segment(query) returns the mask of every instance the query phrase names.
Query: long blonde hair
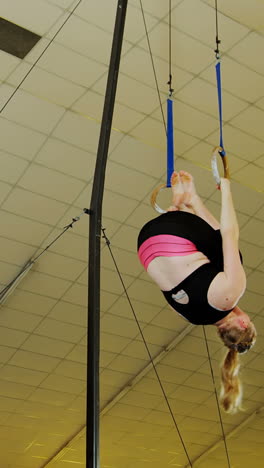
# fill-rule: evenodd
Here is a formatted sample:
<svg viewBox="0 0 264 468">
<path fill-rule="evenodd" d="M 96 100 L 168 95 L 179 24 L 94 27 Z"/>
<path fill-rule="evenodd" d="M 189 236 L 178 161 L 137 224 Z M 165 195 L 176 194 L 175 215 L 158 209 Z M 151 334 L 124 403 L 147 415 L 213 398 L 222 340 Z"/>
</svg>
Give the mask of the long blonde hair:
<svg viewBox="0 0 264 468">
<path fill-rule="evenodd" d="M 250 322 L 247 328 L 241 332 L 241 328 L 234 327 L 227 329 L 217 329 L 220 337 L 229 349 L 225 357 L 221 367 L 221 379 L 220 402 L 224 410 L 228 413 L 236 413 L 237 411 L 242 409 L 242 385 L 238 375 L 239 373 L 240 365 L 239 354 L 242 354 L 246 352 L 255 344 L 256 338 L 256 329 L 252 322 Z"/>
</svg>

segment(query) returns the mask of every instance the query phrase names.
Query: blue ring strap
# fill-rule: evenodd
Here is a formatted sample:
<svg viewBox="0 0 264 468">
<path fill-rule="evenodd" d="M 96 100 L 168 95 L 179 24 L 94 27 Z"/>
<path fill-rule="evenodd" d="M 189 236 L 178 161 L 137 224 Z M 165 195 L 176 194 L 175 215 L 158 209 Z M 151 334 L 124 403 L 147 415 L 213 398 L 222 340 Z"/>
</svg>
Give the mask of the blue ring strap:
<svg viewBox="0 0 264 468">
<path fill-rule="evenodd" d="M 219 153 L 223 158 L 226 154 L 226 153 L 224 149 L 223 138 L 223 134 L 222 115 L 222 101 L 221 82 L 221 65 L 219 60 L 215 66 L 216 70 L 217 87 L 218 95 L 219 120 L 220 122 L 220 141 L 219 146 L 223 148 L 223 151 L 219 152 Z"/>
<path fill-rule="evenodd" d="M 169 98 L 167 100 L 167 183 L 166 187 L 171 187 L 171 177 L 174 171 L 174 145 L 173 124 L 173 100 Z"/>
</svg>

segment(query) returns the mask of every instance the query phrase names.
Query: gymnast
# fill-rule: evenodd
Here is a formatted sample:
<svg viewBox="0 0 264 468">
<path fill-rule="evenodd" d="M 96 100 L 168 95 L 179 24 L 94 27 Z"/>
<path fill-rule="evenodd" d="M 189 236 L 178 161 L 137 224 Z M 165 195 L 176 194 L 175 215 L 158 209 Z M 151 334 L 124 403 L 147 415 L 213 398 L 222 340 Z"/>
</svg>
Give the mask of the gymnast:
<svg viewBox="0 0 264 468">
<path fill-rule="evenodd" d="M 238 247 L 239 229 L 232 198 L 229 179 L 221 178 L 221 215 L 220 224 L 208 210 L 197 193 L 192 175 L 184 171 L 174 172 L 171 179 L 172 193 L 172 204 L 165 213 L 150 221 L 140 231 L 138 239 L 138 256 L 146 271 L 159 287 L 170 306 L 185 319 L 196 325 L 215 325 L 220 336 L 228 350 L 221 369 L 221 383 L 220 401 L 224 410 L 229 413 L 234 413 L 241 408 L 242 388 L 238 375 L 240 365 L 238 354 L 248 351 L 256 342 L 256 330 L 248 315 L 236 305 L 245 292 L 246 284 L 246 277 L 242 264 L 242 258 Z"/>
</svg>

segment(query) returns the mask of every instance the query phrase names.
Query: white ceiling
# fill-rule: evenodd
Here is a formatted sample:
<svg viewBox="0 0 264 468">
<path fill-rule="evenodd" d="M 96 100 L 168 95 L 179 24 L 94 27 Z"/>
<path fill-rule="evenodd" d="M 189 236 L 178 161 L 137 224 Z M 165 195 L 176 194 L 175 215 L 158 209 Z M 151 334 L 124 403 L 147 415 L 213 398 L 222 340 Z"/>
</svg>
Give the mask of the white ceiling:
<svg viewBox="0 0 264 468">
<path fill-rule="evenodd" d="M 57 35 L 52 39 L 78 2 L 70 0 L 0 0 L 1 16 L 43 37 L 24 61 L 0 51 L 1 109 L 17 89 L 0 115 L 0 190 L 1 216 L 0 282 L 3 287 L 16 276 L 26 262 L 50 243 L 72 219 L 89 207 L 117 0 L 83 0 Z M 155 214 L 148 203 L 151 191 L 166 175 L 166 137 L 142 17 L 139 0 L 130 0 L 128 11 L 105 187 L 103 223 L 136 313 L 190 457 L 201 468 L 226 468 L 228 464 L 223 444 L 209 364 L 202 329 L 187 324 L 167 307 L 160 293 L 143 271 L 136 255 L 136 241 L 139 228 Z M 88 216 L 84 216 L 40 258 L 0 311 L 0 463 L 5 468 L 31 468 L 85 466 L 85 421 Z M 222 414 L 232 468 L 261 468 L 263 464 L 263 370 L 263 342 L 264 212 L 263 194 L 264 182 L 264 68 L 263 64 L 264 0 L 219 1 L 219 34 L 221 39 L 224 128 L 224 139 L 230 162 L 233 192 L 241 230 L 241 244 L 249 286 L 240 304 L 252 317 L 258 330 L 258 341 L 253 350 L 242 358 L 242 376 L 244 384 L 244 411 L 234 416 Z M 111 258 L 103 242 L 102 248 L 101 333 L 101 468 L 187 467 L 188 462 Z M 214 0 L 172 0 L 172 64 L 174 95 L 176 168 L 190 170 L 194 175 L 200 193 L 213 213 L 219 214 L 220 198 L 210 172 L 210 153 L 219 141 L 217 98 L 214 67 L 215 21 Z M 168 1 L 142 0 L 162 102 L 167 99 L 168 63 Z M 206 327 L 217 389 L 219 385 L 219 362 L 225 353 L 213 327 Z"/>
</svg>

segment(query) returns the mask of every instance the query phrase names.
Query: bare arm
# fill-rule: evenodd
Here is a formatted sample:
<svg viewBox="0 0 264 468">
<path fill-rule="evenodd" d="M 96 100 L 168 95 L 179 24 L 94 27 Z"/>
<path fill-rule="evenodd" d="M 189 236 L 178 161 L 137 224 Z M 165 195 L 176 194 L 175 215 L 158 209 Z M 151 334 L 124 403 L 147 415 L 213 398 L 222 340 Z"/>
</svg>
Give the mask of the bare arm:
<svg viewBox="0 0 264 468">
<path fill-rule="evenodd" d="M 227 179 L 221 179 L 221 185 L 222 203 L 220 227 L 223 245 L 224 268 L 224 272 L 218 274 L 210 286 L 208 296 L 209 301 L 217 307 L 221 308 L 225 305 L 227 309 L 233 306 L 245 291 L 246 283 L 246 276 L 240 259 L 238 243 L 239 237 L 239 228 L 231 194 L 230 183 Z"/>
<path fill-rule="evenodd" d="M 239 228 L 231 194 L 230 183 L 227 179 L 222 179 L 221 183 L 222 203 L 220 227 L 223 244 L 224 268 L 224 272 L 227 278 L 235 288 L 245 288 L 246 282 L 245 273 L 240 259 L 238 242 L 239 238 Z"/>
<path fill-rule="evenodd" d="M 237 219 L 234 207 L 233 202 L 230 185 L 230 180 L 223 178 L 221 180 L 221 194 L 222 198 L 221 215 L 220 227 L 222 236 L 227 233 L 231 235 L 238 241 L 239 235 L 239 228 Z"/>
</svg>

